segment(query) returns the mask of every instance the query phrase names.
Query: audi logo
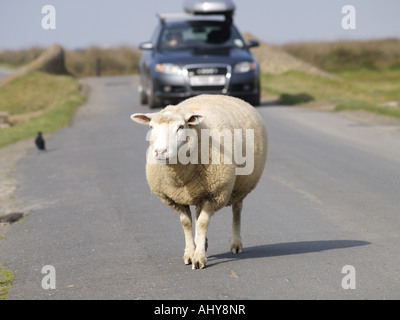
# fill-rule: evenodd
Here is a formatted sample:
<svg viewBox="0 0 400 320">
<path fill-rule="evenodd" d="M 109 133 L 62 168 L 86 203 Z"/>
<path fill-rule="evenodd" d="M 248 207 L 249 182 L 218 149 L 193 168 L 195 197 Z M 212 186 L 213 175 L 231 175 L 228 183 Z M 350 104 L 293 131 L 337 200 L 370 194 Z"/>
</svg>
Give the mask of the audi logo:
<svg viewBox="0 0 400 320">
<path fill-rule="evenodd" d="M 218 69 L 216 68 L 200 68 L 202 69 L 197 69 L 197 74 L 202 75 L 209 75 L 216 74 L 218 73 Z"/>
</svg>

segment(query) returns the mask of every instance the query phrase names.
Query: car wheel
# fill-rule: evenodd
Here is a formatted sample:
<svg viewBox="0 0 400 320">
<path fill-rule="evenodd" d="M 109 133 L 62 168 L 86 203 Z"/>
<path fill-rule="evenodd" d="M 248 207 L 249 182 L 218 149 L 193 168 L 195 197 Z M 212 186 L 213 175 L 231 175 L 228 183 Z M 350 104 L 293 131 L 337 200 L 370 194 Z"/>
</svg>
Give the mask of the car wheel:
<svg viewBox="0 0 400 320">
<path fill-rule="evenodd" d="M 254 95 L 248 98 L 247 97 L 247 102 L 252 105 L 255 106 L 259 106 L 260 104 L 260 93 L 258 93 Z"/>
<path fill-rule="evenodd" d="M 139 85 L 138 92 L 139 92 L 140 102 L 142 105 L 146 105 L 148 103 L 148 99 L 145 91 L 146 91 L 142 85 Z"/>
<path fill-rule="evenodd" d="M 161 106 L 161 102 L 158 98 L 154 96 L 153 84 L 151 80 L 151 79 L 148 80 L 147 91 L 147 102 L 150 108 L 158 108 Z"/>
</svg>

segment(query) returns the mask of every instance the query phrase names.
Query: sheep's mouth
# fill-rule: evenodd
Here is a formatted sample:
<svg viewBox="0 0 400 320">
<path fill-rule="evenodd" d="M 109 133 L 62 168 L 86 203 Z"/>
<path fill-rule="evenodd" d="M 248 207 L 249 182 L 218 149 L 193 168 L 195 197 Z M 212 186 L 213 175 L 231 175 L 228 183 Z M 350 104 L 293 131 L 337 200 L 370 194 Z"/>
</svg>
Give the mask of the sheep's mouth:
<svg viewBox="0 0 400 320">
<path fill-rule="evenodd" d="M 180 163 L 179 158 L 176 156 L 178 155 L 164 154 L 166 155 L 162 155 L 154 156 L 154 160 L 155 159 L 157 163 L 161 164 L 165 164 L 172 165 Z"/>
<path fill-rule="evenodd" d="M 169 159 L 169 155 L 155 155 L 154 157 L 157 162 L 162 163 L 167 163 L 167 162 Z"/>
<path fill-rule="evenodd" d="M 154 154 L 154 158 L 158 163 L 165 164 L 171 164 L 176 163 L 176 157 L 172 156 L 170 152 L 165 152 L 167 153 L 158 154 Z"/>
</svg>

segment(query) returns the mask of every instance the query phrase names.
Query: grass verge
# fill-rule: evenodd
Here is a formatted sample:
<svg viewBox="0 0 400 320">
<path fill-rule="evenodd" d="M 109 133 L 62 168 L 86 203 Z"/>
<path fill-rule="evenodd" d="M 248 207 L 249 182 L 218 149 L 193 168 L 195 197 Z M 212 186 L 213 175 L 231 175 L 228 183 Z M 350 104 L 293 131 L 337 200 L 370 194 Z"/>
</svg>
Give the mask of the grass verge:
<svg viewBox="0 0 400 320">
<path fill-rule="evenodd" d="M 4 111 L 10 114 L 14 125 L 9 128 L 0 130 L 0 148 L 4 146 L 29 137 L 35 136 L 39 130 L 45 133 L 51 133 L 59 129 L 68 125 L 77 107 L 86 100 L 80 91 L 80 85 L 77 80 L 69 76 L 52 75 L 40 72 L 33 72 L 14 80 L 5 86 L 0 88 L 0 111 Z"/>
<path fill-rule="evenodd" d="M 378 105 L 370 104 L 363 101 L 359 101 L 356 100 L 352 101 L 347 101 L 337 105 L 335 109 L 335 111 L 353 110 L 363 110 L 378 114 L 379 114 L 396 118 L 400 119 L 400 109 L 399 107 L 393 108 L 395 107 L 386 107 Z"/>
<path fill-rule="evenodd" d="M 349 110 L 364 110 L 393 117 L 400 118 L 400 107 L 393 107 L 383 105 L 389 101 L 400 102 L 400 70 L 388 70 L 358 70 L 353 72 L 349 71 L 336 74 L 333 78 L 296 71 L 290 71 L 279 75 L 263 74 L 261 79 L 262 83 L 262 88 L 266 93 L 280 96 L 279 104 L 290 105 L 302 104 L 314 101 L 327 101 L 336 104 L 336 111 Z"/>
<path fill-rule="evenodd" d="M 6 300 L 8 297 L 8 292 L 12 287 L 12 282 L 14 278 L 14 274 L 12 270 L 6 269 L 0 262 L 0 300 Z"/>
</svg>

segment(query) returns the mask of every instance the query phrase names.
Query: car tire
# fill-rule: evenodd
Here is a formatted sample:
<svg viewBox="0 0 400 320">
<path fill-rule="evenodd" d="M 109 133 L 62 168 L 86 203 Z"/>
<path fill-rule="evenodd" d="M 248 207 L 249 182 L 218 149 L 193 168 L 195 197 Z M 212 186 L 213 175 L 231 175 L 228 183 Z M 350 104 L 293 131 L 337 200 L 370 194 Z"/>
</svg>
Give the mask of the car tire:
<svg viewBox="0 0 400 320">
<path fill-rule="evenodd" d="M 144 87 L 141 84 L 138 89 L 140 100 L 140 102 L 142 105 L 146 105 L 148 103 L 148 99 L 146 94 L 145 91 Z"/>
<path fill-rule="evenodd" d="M 148 84 L 147 87 L 147 103 L 151 109 L 155 108 L 159 108 L 161 105 L 161 100 L 154 96 L 153 82 L 152 82 L 150 78 L 147 83 Z"/>
<path fill-rule="evenodd" d="M 260 105 L 260 92 L 256 94 L 248 98 L 247 97 L 247 102 L 253 106 L 255 107 Z"/>
</svg>

